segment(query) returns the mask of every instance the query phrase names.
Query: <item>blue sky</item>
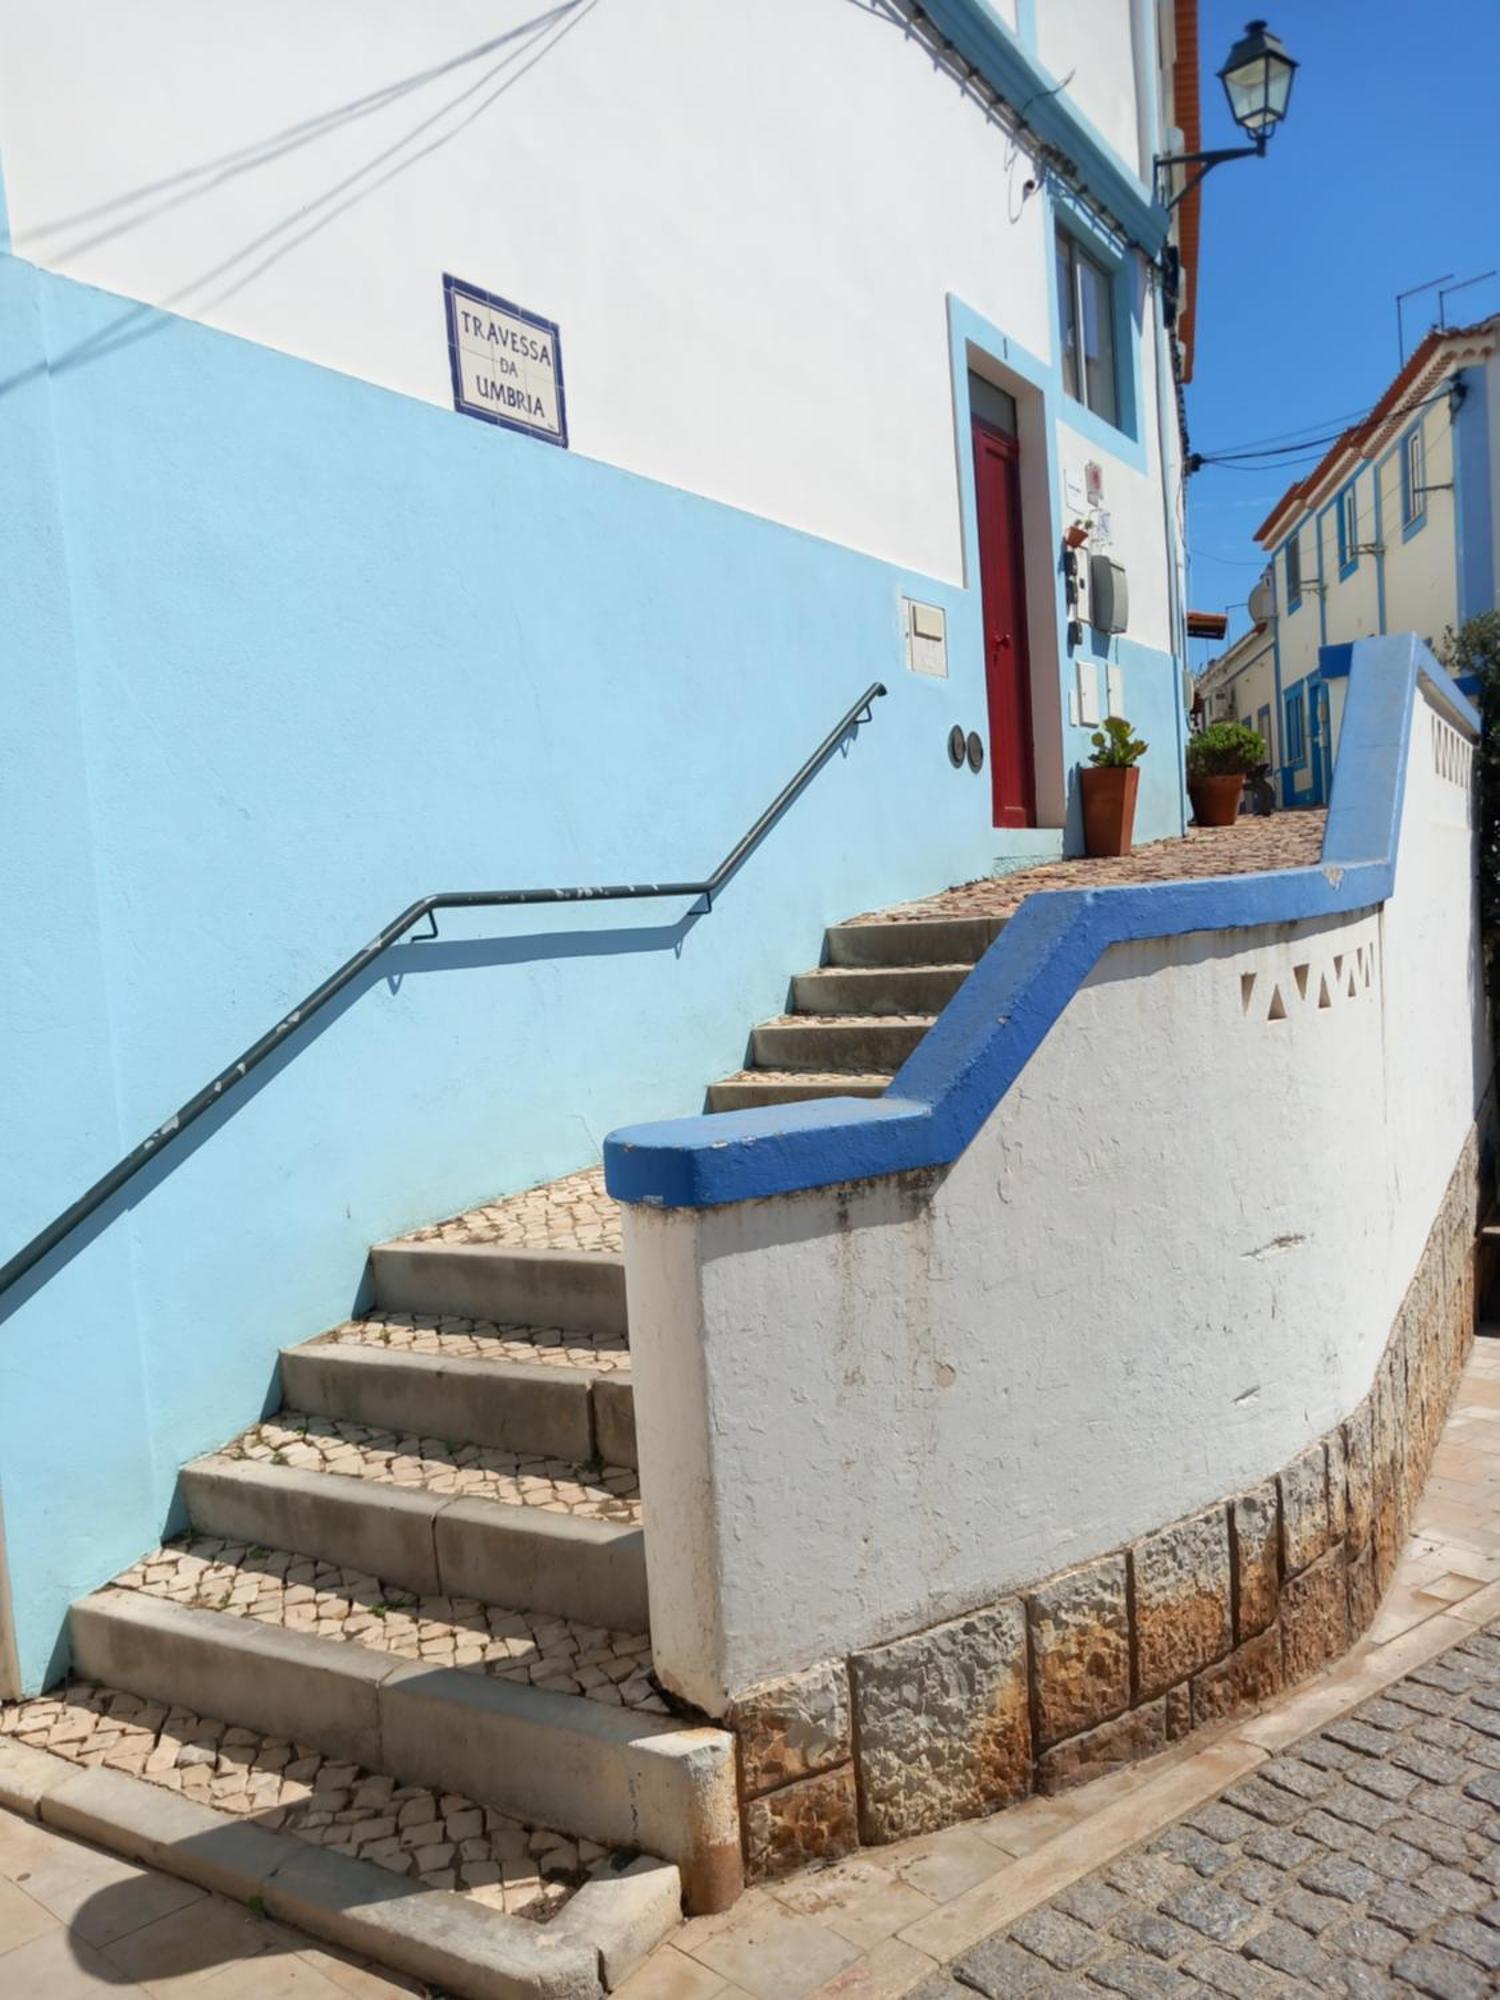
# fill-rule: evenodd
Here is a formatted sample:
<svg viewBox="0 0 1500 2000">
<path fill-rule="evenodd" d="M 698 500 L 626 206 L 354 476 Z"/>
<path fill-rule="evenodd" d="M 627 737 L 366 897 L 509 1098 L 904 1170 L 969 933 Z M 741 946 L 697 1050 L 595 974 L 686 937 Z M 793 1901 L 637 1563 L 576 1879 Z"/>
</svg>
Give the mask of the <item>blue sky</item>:
<svg viewBox="0 0 1500 2000">
<path fill-rule="evenodd" d="M 1207 454 L 1291 432 L 1326 432 L 1375 401 L 1398 366 L 1395 293 L 1449 271 L 1460 280 L 1500 265 L 1500 123 L 1494 91 L 1500 68 L 1500 0 L 1261 0 L 1268 23 L 1300 63 L 1287 120 L 1262 161 L 1230 162 L 1205 180 L 1195 377 L 1186 394 L 1192 447 Z M 1231 634 L 1246 628 L 1243 601 L 1264 560 L 1251 536 L 1285 487 L 1315 462 L 1310 458 L 1246 470 L 1204 468 L 1188 482 L 1189 601 L 1194 609 L 1231 611 Z M 1204 144 L 1216 147 L 1237 142 L 1216 70 L 1254 8 L 1244 0 L 1200 0 Z M 1500 276 L 1455 295 L 1448 303 L 1449 324 L 1500 313 Z M 1407 352 L 1437 315 L 1436 292 L 1406 304 Z M 1218 648 L 1192 642 L 1194 667 Z"/>
</svg>

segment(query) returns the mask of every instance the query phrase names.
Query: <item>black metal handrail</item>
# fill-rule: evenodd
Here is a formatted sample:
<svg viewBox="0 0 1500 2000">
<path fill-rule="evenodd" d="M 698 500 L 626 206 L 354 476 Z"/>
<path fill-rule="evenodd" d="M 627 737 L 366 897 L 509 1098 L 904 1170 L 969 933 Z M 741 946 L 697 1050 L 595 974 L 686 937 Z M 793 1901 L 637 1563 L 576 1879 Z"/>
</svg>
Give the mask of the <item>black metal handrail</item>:
<svg viewBox="0 0 1500 2000">
<path fill-rule="evenodd" d="M 204 1113 L 220 1102 L 296 1030 L 306 1024 L 367 968 L 423 920 L 431 919 L 435 936 L 438 910 L 644 899 L 700 898 L 710 911 L 717 894 L 765 834 L 855 728 L 872 717 L 874 700 L 888 693 L 878 680 L 855 702 L 712 873 L 702 881 L 540 889 L 448 892 L 427 896 L 413 903 L 122 1159 L 0 1268 L 0 1296 L 9 1290 Z"/>
</svg>

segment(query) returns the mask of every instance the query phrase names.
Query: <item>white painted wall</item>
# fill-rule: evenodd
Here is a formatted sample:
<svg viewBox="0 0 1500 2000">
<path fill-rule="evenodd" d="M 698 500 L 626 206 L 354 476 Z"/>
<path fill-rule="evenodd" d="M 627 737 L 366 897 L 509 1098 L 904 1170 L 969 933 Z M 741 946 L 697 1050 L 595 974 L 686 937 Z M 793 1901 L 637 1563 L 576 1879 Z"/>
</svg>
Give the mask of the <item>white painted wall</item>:
<svg viewBox="0 0 1500 2000">
<path fill-rule="evenodd" d="M 626 1210 L 626 1248 L 656 1662 L 667 1682 L 714 1713 L 743 1686 L 930 1624 L 1105 1550 L 1269 1475 L 1363 1398 L 1476 1107 L 1484 1062 L 1468 795 L 1435 768 L 1432 712 L 1420 701 L 1409 758 L 1397 890 L 1385 908 L 1335 921 L 1133 944 L 1108 953 L 964 1155 L 930 1187 L 886 1180 L 704 1211 Z M 1278 988 L 1287 1018 L 1267 1018 Z"/>
<path fill-rule="evenodd" d="M 445 270 L 560 322 L 573 449 L 954 581 L 962 567 L 946 298 L 953 292 L 1039 356 L 1051 355 L 1045 199 L 1022 194 L 1033 162 L 888 11 L 837 0 L 657 0 L 645 10 L 612 0 L 455 0 L 430 8 L 267 0 L 250 9 L 215 0 L 0 0 L 0 137 L 15 247 L 24 258 L 446 407 L 451 401 L 440 283 Z M 1125 154 L 1136 148 L 1129 0 L 1046 0 L 1044 54 Z M 1165 596 L 1143 570 L 1132 633 L 1150 645 L 1168 645 Z M 1154 452 L 1154 370 L 1146 346 L 1141 423 Z M 1160 536 L 1155 490 L 1143 496 L 1141 537 Z"/>
<path fill-rule="evenodd" d="M 1036 10 L 1038 56 L 1052 76 L 1065 84 L 1070 97 L 1130 169 L 1142 173 L 1136 113 L 1135 48 L 1131 8 L 1114 4 L 1114 0 L 1039 0 Z"/>
</svg>

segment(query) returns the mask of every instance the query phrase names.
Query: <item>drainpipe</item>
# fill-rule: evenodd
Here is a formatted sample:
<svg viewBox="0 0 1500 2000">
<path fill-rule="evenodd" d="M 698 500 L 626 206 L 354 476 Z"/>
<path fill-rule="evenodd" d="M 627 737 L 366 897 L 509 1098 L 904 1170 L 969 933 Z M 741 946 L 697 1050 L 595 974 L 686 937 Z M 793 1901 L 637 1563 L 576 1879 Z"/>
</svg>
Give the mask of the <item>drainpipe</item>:
<svg viewBox="0 0 1500 2000">
<path fill-rule="evenodd" d="M 1155 390 L 1161 499 L 1169 597 L 1169 614 L 1174 677 L 1173 703 L 1177 754 L 1179 833 L 1185 837 L 1187 829 L 1187 809 L 1184 777 L 1186 744 L 1185 679 L 1188 663 L 1185 621 L 1185 580 L 1180 560 L 1175 515 L 1169 495 L 1168 475 L 1170 462 L 1167 416 L 1168 397 L 1163 386 L 1163 349 L 1172 338 L 1161 311 L 1160 287 L 1155 289 Z M 1176 382 L 1175 367 L 1169 364 L 1166 371 L 1174 416 Z M 1179 460 L 1179 487 L 1181 483 L 1181 466 Z"/>
</svg>

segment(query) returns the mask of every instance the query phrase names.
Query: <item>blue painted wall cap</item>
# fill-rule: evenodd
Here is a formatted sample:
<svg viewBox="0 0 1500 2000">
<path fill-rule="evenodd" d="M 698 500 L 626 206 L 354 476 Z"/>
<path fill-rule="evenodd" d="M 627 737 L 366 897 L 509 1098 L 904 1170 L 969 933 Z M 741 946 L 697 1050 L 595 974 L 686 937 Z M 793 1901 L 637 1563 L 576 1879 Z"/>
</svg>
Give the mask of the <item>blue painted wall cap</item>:
<svg viewBox="0 0 1500 2000">
<path fill-rule="evenodd" d="M 1319 671 L 1325 679 L 1345 678 L 1350 674 L 1353 652 L 1353 642 L 1322 645 L 1318 650 Z"/>
<path fill-rule="evenodd" d="M 1387 635 L 1328 650 L 1346 661 L 1350 683 L 1321 863 L 1272 873 L 1037 893 L 1002 931 L 894 1081 L 902 1093 L 875 1100 L 829 1100 L 627 1128 L 605 1142 L 606 1186 L 620 1200 L 663 1206 L 707 1206 L 947 1164 L 962 1152 L 1111 943 L 1294 922 L 1374 907 L 1391 894 L 1413 706 L 1419 679 L 1477 733 L 1477 715 L 1415 635 Z"/>
</svg>

